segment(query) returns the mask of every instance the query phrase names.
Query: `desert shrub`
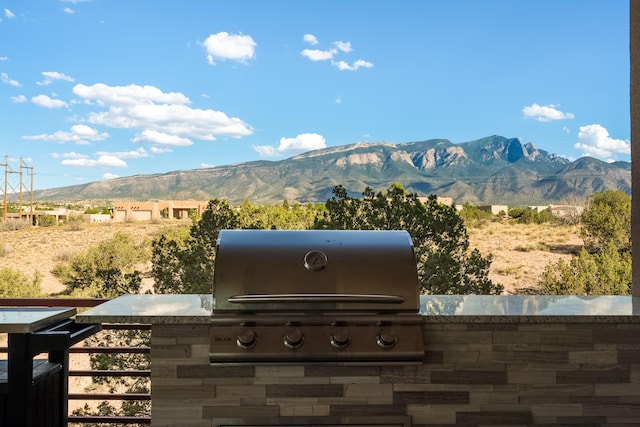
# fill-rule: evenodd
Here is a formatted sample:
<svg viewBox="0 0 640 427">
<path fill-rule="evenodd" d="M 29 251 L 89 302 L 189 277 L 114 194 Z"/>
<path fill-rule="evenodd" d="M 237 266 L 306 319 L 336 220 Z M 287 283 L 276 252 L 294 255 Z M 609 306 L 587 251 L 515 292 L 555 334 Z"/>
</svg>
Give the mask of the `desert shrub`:
<svg viewBox="0 0 640 427">
<path fill-rule="evenodd" d="M 519 223 L 528 224 L 536 224 L 551 223 L 556 222 L 556 218 L 551 212 L 547 210 L 539 211 L 532 209 L 514 208 L 509 211 L 509 216 Z"/>
<path fill-rule="evenodd" d="M 578 295 L 630 295 L 632 286 L 631 277 L 631 256 L 629 252 L 622 252 L 618 250 L 614 242 L 609 241 L 598 253 L 590 253 L 584 248 L 580 251 L 579 255 L 568 263 L 561 259 L 555 264 L 548 265 L 542 274 L 539 284 L 545 293 L 557 295 L 567 294 Z"/>
<path fill-rule="evenodd" d="M 134 270 L 134 266 L 149 259 L 148 242 L 144 241 L 139 242 L 132 236 L 126 233 L 118 232 L 109 240 L 104 241 L 82 253 L 76 255 L 67 262 L 59 264 L 54 267 L 53 272 L 66 286 L 69 293 L 92 297 L 103 297 L 112 298 L 125 293 L 136 293 L 140 290 L 141 280 L 140 273 Z"/>
<path fill-rule="evenodd" d="M 0 297 L 7 298 L 39 297 L 42 293 L 41 288 L 42 277 L 40 273 L 36 271 L 32 277 L 30 277 L 21 271 L 8 267 L 2 267 L 0 270 Z"/>
<path fill-rule="evenodd" d="M 42 227 L 48 227 L 57 225 L 57 221 L 55 216 L 46 214 L 44 215 L 40 215 L 38 218 L 38 225 Z"/>
<path fill-rule="evenodd" d="M 13 231 L 20 230 L 31 226 L 29 222 L 17 219 L 10 219 L 5 222 L 5 223 L 0 225 L 0 230 L 5 231 Z"/>
<path fill-rule="evenodd" d="M 84 223 L 84 218 L 83 214 L 69 214 L 66 219 L 67 229 L 71 231 L 78 231 L 83 228 L 82 227 Z"/>
</svg>

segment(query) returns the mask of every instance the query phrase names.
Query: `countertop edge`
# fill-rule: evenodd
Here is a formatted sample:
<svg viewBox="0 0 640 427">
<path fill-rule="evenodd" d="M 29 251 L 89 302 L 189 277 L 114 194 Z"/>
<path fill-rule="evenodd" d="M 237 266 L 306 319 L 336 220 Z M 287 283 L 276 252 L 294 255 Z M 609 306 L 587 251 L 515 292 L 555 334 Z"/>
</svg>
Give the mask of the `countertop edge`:
<svg viewBox="0 0 640 427">
<path fill-rule="evenodd" d="M 606 316 L 598 315 L 576 315 L 556 316 L 534 315 L 422 315 L 423 323 L 428 324 L 459 323 L 502 323 L 506 324 L 523 323 L 539 324 L 544 323 L 550 324 L 573 323 L 640 323 L 640 316 L 610 315 Z M 153 325 L 190 324 L 209 324 L 211 320 L 210 315 L 192 316 L 187 315 L 181 316 L 158 315 L 88 316 L 77 315 L 76 323 L 128 324 L 149 324 Z"/>
<path fill-rule="evenodd" d="M 551 324 L 566 323 L 624 323 L 631 324 L 640 323 L 640 298 L 616 296 L 588 297 L 566 296 L 500 296 L 471 295 L 467 296 L 422 296 L 420 313 L 425 324 L 450 323 L 529 323 L 534 324 L 547 323 Z M 212 309 L 215 305 L 212 295 L 200 294 L 186 295 L 160 294 L 154 295 L 137 294 L 124 295 L 77 314 L 75 319 L 77 323 L 134 324 L 210 324 Z"/>
</svg>

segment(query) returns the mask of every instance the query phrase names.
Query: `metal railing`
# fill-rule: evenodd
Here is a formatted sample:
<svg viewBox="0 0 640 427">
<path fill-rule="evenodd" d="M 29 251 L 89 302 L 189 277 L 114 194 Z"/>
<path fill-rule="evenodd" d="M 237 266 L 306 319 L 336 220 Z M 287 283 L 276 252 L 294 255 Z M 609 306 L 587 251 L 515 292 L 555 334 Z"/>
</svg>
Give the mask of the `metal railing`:
<svg viewBox="0 0 640 427">
<path fill-rule="evenodd" d="M 107 301 L 109 299 L 76 298 L 0 298 L 0 307 L 74 307 L 81 309 L 94 307 Z M 102 424 L 137 425 L 151 425 L 151 415 L 139 416 L 109 415 L 102 416 L 96 415 L 69 415 L 68 422 L 70 426 L 87 424 L 91 425 Z M 126 402 L 137 401 L 142 402 L 151 401 L 151 393 L 122 393 L 86 392 L 75 390 L 69 390 L 68 401 L 105 401 Z M 84 342 L 69 348 L 70 358 L 75 354 L 150 354 L 150 347 L 146 346 L 97 346 L 87 347 Z M 127 377 L 150 378 L 150 369 L 110 369 L 106 370 L 90 369 L 69 369 L 69 377 L 97 377 L 120 378 Z M 102 329 L 108 331 L 126 330 L 133 331 L 150 331 L 151 325 L 133 324 L 103 324 Z M 7 353 L 8 347 L 0 347 L 0 353 Z"/>
</svg>

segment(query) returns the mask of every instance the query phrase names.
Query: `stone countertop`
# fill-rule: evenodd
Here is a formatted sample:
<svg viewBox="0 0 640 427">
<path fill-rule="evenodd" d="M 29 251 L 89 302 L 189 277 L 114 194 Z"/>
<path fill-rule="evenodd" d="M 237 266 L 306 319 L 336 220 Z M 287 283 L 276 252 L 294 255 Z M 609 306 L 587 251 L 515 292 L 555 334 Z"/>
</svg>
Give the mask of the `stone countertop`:
<svg viewBox="0 0 640 427">
<path fill-rule="evenodd" d="M 420 311 L 426 322 L 433 323 L 478 323 L 482 322 L 507 323 L 611 322 L 640 322 L 640 299 L 627 296 L 529 296 L 525 295 L 503 296 L 479 295 L 422 295 L 421 300 Z M 185 295 L 165 294 L 124 295 L 78 314 L 75 322 L 82 323 L 196 324 L 204 324 L 209 323 L 214 302 L 211 295 Z"/>
<path fill-rule="evenodd" d="M 640 322 L 640 298 L 633 298 L 629 296 L 586 296 L 564 295 L 555 296 L 547 295 L 502 295 L 498 296 L 486 295 L 426 295 L 421 297 L 420 311 L 426 322 L 475 323 L 485 322 L 498 323 L 551 323 L 584 322 Z"/>
<path fill-rule="evenodd" d="M 166 324 L 181 323 L 188 324 L 209 323 L 212 310 L 212 295 L 178 294 L 158 294 L 154 295 L 146 294 L 133 294 L 120 296 L 76 315 L 76 323 L 113 323 L 150 324 Z"/>
</svg>

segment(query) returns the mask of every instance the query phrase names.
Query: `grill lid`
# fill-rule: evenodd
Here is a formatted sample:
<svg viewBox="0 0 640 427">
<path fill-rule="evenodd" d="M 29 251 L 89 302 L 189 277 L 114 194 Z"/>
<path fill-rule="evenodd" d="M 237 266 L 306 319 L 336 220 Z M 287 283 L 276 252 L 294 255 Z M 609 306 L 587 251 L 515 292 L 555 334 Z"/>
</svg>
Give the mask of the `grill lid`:
<svg viewBox="0 0 640 427">
<path fill-rule="evenodd" d="M 407 231 L 330 230 L 221 230 L 217 242 L 214 281 L 215 313 L 239 311 L 248 312 L 338 310 L 342 311 L 417 312 L 419 308 L 419 285 L 412 240 Z"/>
</svg>

